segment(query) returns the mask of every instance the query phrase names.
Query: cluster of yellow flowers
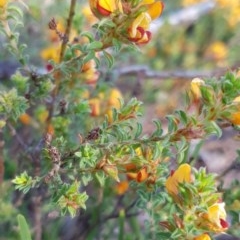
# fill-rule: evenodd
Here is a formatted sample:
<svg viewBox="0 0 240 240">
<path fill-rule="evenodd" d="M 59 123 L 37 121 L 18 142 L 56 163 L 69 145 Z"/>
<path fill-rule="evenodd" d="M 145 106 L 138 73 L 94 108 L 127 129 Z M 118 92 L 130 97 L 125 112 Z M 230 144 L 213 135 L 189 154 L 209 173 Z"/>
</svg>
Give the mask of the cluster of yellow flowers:
<svg viewBox="0 0 240 240">
<path fill-rule="evenodd" d="M 7 2 L 7 0 L 0 0 L 0 8 L 4 8 L 6 6 Z"/>
<path fill-rule="evenodd" d="M 108 118 L 109 123 L 112 123 L 113 119 L 112 110 L 112 108 L 119 109 L 120 107 L 120 101 L 123 97 L 122 98 L 122 94 L 119 89 L 115 88 L 113 88 L 106 94 L 101 92 L 95 97 L 89 99 L 89 103 L 91 110 L 91 116 L 93 117 L 104 116 L 105 114 L 109 117 Z"/>
<path fill-rule="evenodd" d="M 213 232 L 218 233 L 226 231 L 228 227 L 228 224 L 226 220 L 226 212 L 224 208 L 225 204 L 224 202 L 218 202 L 212 203 L 207 207 L 206 211 L 200 212 L 202 211 L 197 210 L 191 213 L 195 215 L 195 227 L 201 231 L 204 231 L 205 233 L 195 237 L 194 240 L 204 240 L 211 239 L 207 232 Z M 187 164 L 181 164 L 177 170 L 172 172 L 168 178 L 165 185 L 166 185 L 167 192 L 171 195 L 177 204 L 181 205 L 182 197 L 180 193 L 179 186 L 181 184 L 187 183 L 188 184 L 192 184 L 194 179 L 193 179 L 191 166 Z M 184 225 L 183 223 L 179 225 Z"/>
<path fill-rule="evenodd" d="M 240 1 L 234 0 L 216 0 L 219 7 L 227 10 L 225 16 L 230 26 L 235 27 L 238 22 L 239 24 L 240 20 Z"/>
<path fill-rule="evenodd" d="M 160 16 L 163 10 L 164 6 L 162 2 L 153 0 L 132 1 L 112 0 L 89 0 L 91 10 L 96 17 L 100 19 L 105 18 L 111 18 L 113 22 L 117 25 L 117 27 L 112 34 L 116 36 L 113 37 L 119 38 L 117 32 L 119 31 L 121 39 L 124 41 L 124 38 L 132 42 L 139 44 L 143 44 L 148 43 L 151 38 L 151 33 L 149 30 L 150 24 L 152 21 Z"/>
<path fill-rule="evenodd" d="M 240 20 L 240 1 L 236 0 L 216 0 L 217 5 L 220 9 L 224 9 L 224 16 L 229 24 L 230 26 L 235 27 L 238 22 L 239 24 Z M 195 4 L 206 1 L 207 0 L 182 0 L 182 4 L 183 6 L 187 6 Z"/>
<path fill-rule="evenodd" d="M 217 64 L 221 66 L 221 65 L 225 66 L 226 64 L 224 60 L 226 60 L 228 54 L 228 50 L 227 46 L 224 42 L 220 41 L 216 41 L 212 43 L 211 43 L 207 49 L 205 54 L 208 59 L 214 60 Z"/>
</svg>

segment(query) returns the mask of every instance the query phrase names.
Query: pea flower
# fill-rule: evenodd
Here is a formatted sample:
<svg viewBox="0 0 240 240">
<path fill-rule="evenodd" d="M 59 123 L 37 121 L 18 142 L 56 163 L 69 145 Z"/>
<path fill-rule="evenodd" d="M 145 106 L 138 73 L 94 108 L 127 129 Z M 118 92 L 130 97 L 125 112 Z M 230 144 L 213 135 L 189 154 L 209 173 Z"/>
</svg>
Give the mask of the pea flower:
<svg viewBox="0 0 240 240">
<path fill-rule="evenodd" d="M 98 18 L 107 17 L 113 13 L 118 11 L 123 13 L 122 4 L 120 0 L 89 0 L 89 2 L 91 10 L 96 17 Z"/>
<path fill-rule="evenodd" d="M 143 182 L 147 180 L 149 176 L 149 174 L 147 170 L 147 169 L 146 165 L 145 167 L 142 167 L 139 171 L 135 172 L 127 172 L 127 174 L 126 174 L 129 180 L 134 180 L 139 183 Z"/>
<path fill-rule="evenodd" d="M 205 234 L 202 234 L 194 238 L 194 240 L 211 240 L 210 236 L 208 234 L 204 233 Z"/>
<path fill-rule="evenodd" d="M 130 26 L 128 32 L 130 41 L 140 44 L 148 43 L 151 39 L 151 32 L 148 30 L 152 21 L 160 16 L 162 12 L 164 7 L 163 3 L 159 1 L 151 3 L 153 2 L 150 0 L 145 0 L 146 4 L 143 5 L 146 10 L 146 11 L 141 12 L 133 21 Z M 147 4 L 150 3 L 152 4 Z"/>
<path fill-rule="evenodd" d="M 206 212 L 199 214 L 198 225 L 199 227 L 210 230 L 217 233 L 225 231 L 228 227 L 228 222 L 227 224 L 226 217 L 225 204 L 226 203 L 222 202 L 220 203 L 216 203 L 207 208 L 207 212 Z"/>
<path fill-rule="evenodd" d="M 131 41 L 137 44 L 144 44 L 149 42 L 151 38 L 151 32 L 149 31 L 150 23 L 161 15 L 164 7 L 163 3 L 161 1 L 149 0 L 141 0 L 137 3 L 133 1 L 113 0 L 89 0 L 90 7 L 93 14 L 99 19 L 104 18 L 109 18 L 116 24 L 116 28 L 109 30 L 111 31 L 111 35 L 122 40 L 123 42 L 127 42 Z"/>
<path fill-rule="evenodd" d="M 125 180 L 126 181 L 122 181 L 118 183 L 115 189 L 117 194 L 120 195 L 122 195 L 126 193 L 129 187 L 129 182 Z"/>
<path fill-rule="evenodd" d="M 190 183 L 191 181 L 191 166 L 188 164 L 183 164 L 179 166 L 179 167 L 176 171 L 172 172 L 170 176 L 168 178 L 165 184 L 167 190 L 170 195 L 178 195 L 179 189 L 178 191 L 178 187 L 179 183 L 185 183 L 183 182 Z"/>
</svg>

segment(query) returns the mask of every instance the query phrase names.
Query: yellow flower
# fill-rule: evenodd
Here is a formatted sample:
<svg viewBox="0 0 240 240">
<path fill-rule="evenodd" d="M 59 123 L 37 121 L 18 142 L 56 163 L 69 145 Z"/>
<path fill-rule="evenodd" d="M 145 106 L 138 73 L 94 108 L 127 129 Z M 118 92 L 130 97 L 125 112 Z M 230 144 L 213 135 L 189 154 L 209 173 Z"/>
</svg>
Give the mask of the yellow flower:
<svg viewBox="0 0 240 240">
<path fill-rule="evenodd" d="M 207 48 L 207 56 L 208 56 L 213 59 L 217 61 L 222 60 L 223 60 L 227 57 L 228 51 L 227 47 L 225 43 L 220 41 L 217 41 L 213 43 Z"/>
<path fill-rule="evenodd" d="M 218 232 L 222 232 L 226 230 L 228 228 L 228 224 L 226 220 L 226 212 L 224 206 L 225 208 L 225 203 L 221 202 L 222 203 L 216 203 L 209 207 L 208 208 L 206 213 L 201 213 L 199 216 L 201 217 L 198 219 L 199 223 L 198 226 L 218 233 Z"/>
<path fill-rule="evenodd" d="M 117 88 L 113 88 L 113 90 L 112 88 L 109 94 L 108 102 L 108 106 L 113 107 L 117 109 L 121 108 L 120 107 L 120 100 L 123 98 L 121 93 Z"/>
<path fill-rule="evenodd" d="M 48 60 L 52 60 L 57 63 L 59 62 L 60 48 L 60 46 L 50 46 L 52 47 L 48 47 L 42 50 L 40 53 L 41 58 L 48 61 Z"/>
<path fill-rule="evenodd" d="M 122 4 L 120 0 L 89 0 L 89 3 L 91 10 L 96 17 L 99 18 L 106 17 L 110 15 L 114 12 L 123 12 L 122 5 Z"/>
<path fill-rule="evenodd" d="M 106 115 L 107 113 L 109 123 L 112 123 L 113 121 L 113 115 L 112 108 L 119 109 L 120 109 L 121 103 L 120 105 L 120 100 L 123 98 L 121 93 L 117 88 L 113 88 L 113 90 L 112 88 L 109 94 L 109 96 L 107 100 L 107 104 Z"/>
<path fill-rule="evenodd" d="M 128 39 L 133 42 L 137 42 L 135 43 L 140 44 L 148 43 L 151 39 L 151 32 L 148 30 L 151 22 L 160 16 L 162 12 L 164 7 L 163 3 L 159 1 L 151 3 L 152 4 L 143 4 L 148 2 L 150 1 L 145 1 L 139 6 L 143 6 L 146 7 L 146 11 L 140 13 L 133 21 L 130 26 L 128 30 L 128 35 L 129 35 Z"/>
<path fill-rule="evenodd" d="M 8 1 L 9 0 L 0 0 L 0 8 L 4 8 L 6 5 Z"/>
<path fill-rule="evenodd" d="M 205 84 L 204 80 L 203 80 L 199 78 L 194 78 L 191 82 L 191 86 L 190 90 L 193 97 L 193 101 L 194 99 L 195 101 L 200 99 L 201 98 L 201 94 L 200 87 L 201 86 Z"/>
<path fill-rule="evenodd" d="M 178 193 L 178 187 L 179 183 L 184 183 L 184 182 L 188 183 L 191 182 L 191 166 L 188 164 L 181 164 L 178 169 L 171 174 L 171 176 L 169 176 L 165 184 L 167 190 L 169 194 L 173 195 L 177 195 Z"/>
<path fill-rule="evenodd" d="M 211 240 L 210 236 L 207 234 L 202 234 L 194 238 L 194 240 Z"/>
</svg>

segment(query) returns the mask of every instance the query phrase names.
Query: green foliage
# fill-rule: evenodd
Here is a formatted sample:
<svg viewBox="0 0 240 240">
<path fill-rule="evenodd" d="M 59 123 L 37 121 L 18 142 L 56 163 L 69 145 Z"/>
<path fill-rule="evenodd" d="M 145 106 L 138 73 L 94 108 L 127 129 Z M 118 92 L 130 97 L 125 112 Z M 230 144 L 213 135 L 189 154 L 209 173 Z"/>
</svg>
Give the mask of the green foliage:
<svg viewBox="0 0 240 240">
<path fill-rule="evenodd" d="M 88 197 L 86 193 L 87 192 L 79 193 L 79 188 L 80 186 L 78 182 L 76 180 L 73 184 L 68 187 L 68 189 L 65 189 L 64 195 L 60 197 L 57 202 L 63 214 L 66 214 L 66 211 L 68 211 L 72 218 L 73 217 L 75 216 L 78 209 L 79 208 L 87 209 L 86 208 L 85 202 L 87 201 Z"/>
<path fill-rule="evenodd" d="M 19 96 L 16 90 L 17 89 L 13 89 L 7 92 L 6 91 L 0 92 L 0 114 L 4 116 L 6 119 L 11 118 L 15 121 L 17 121 L 18 117 L 25 112 L 28 107 L 27 101 L 26 100 L 23 96 Z"/>
<path fill-rule="evenodd" d="M 2 88 L 0 95 L 0 133 L 4 138 L 4 142 L 0 142 L 0 162 L 14 162 L 16 168 L 12 182 L 16 190 L 13 194 L 17 200 L 10 204 L 8 197 L 1 195 L 1 204 L 3 219 L 9 225 L 15 225 L 8 219 L 13 219 L 17 211 L 28 213 L 29 206 L 33 208 L 34 219 L 38 209 L 43 220 L 48 219 L 49 209 L 60 211 L 62 216 L 69 215 L 78 218 L 81 210 L 80 219 L 87 223 L 82 232 L 81 238 L 94 239 L 97 233 L 99 238 L 126 239 L 186 239 L 191 240 L 206 231 L 209 235 L 228 230 L 220 223 L 225 221 L 224 208 L 218 201 L 223 197 L 232 218 L 233 228 L 229 233 L 240 234 L 237 219 L 239 209 L 239 182 L 233 184 L 232 191 L 223 189 L 223 195 L 216 186 L 216 175 L 207 172 L 205 168 L 196 169 L 190 166 L 192 158 L 197 159 L 202 142 L 191 152 L 191 141 L 197 139 L 203 141 L 213 135 L 221 138 L 224 126 L 238 125 L 232 118 L 233 114 L 239 114 L 239 105 L 234 99 L 240 95 L 240 79 L 236 72 L 230 72 L 218 79 L 212 78 L 201 80 L 199 85 L 191 86 L 186 95 L 187 103 L 182 109 L 173 111 L 162 120 L 158 119 L 153 120 L 156 129 L 146 132 L 141 118 L 143 103 L 134 97 L 127 101 L 122 98 L 120 91 L 111 87 L 115 77 L 105 73 L 115 65 L 117 69 L 123 66 L 118 61 L 125 54 L 131 56 L 129 62 L 137 59 L 141 62 L 138 39 L 131 39 L 128 35 L 133 20 L 141 13 L 147 13 L 148 6 L 142 6 L 140 1 L 131 1 L 123 7 L 129 10 L 130 17 L 119 10 L 100 19 L 91 30 L 85 28 L 83 17 L 79 13 L 73 21 L 73 9 L 69 13 L 66 29 L 62 29 L 53 18 L 49 23 L 49 42 L 52 41 L 53 51 L 45 58 L 46 69 L 37 70 L 24 52 L 30 50 L 22 41 L 18 28 L 25 25 L 24 12 L 21 5 L 12 2 L 3 8 L 0 30 L 6 41 L 6 48 L 23 65 Z M 205 38 L 201 34 L 211 16 L 206 16 L 207 20 L 203 18 L 184 39 L 188 28 L 175 30 L 173 34 L 167 29 L 171 26 L 165 24 L 158 34 L 163 35 L 156 43 L 155 54 L 160 54 L 161 58 L 153 62 L 151 56 L 147 59 L 155 68 L 191 66 L 200 61 L 200 66 L 207 66 L 200 59 L 204 57 L 208 48 Z M 21 239 L 31 239 L 30 230 L 23 215 L 17 216 Z M 212 21 L 207 31 L 214 37 L 218 33 L 223 40 L 232 36 L 223 32 L 212 33 L 213 27 Z M 140 26 L 136 30 L 139 34 L 149 38 L 149 32 Z M 146 215 L 143 231 L 138 222 L 143 211 Z M 139 71 L 137 89 L 144 81 L 145 75 Z M 211 206 L 218 206 L 218 214 L 211 215 Z M 195 51 L 186 56 L 182 56 L 182 49 Z M 65 32 L 72 32 L 77 31 L 77 36 L 66 36 Z M 134 236 L 126 231 L 127 226 L 134 232 Z M 70 29 L 70 25 L 79 27 L 79 29 Z M 26 116 L 28 121 L 22 120 L 21 115 Z M 1 175 L 5 169 L 0 165 Z M 220 16 L 213 16 L 216 21 Z M 179 169 L 186 166 L 185 171 Z M 75 1 L 71 1 L 72 8 Z M 51 235 L 52 239 L 58 237 Z M 106 226 L 103 230 L 102 223 Z M 1 155 L 6 159 L 2 160 Z"/>
<path fill-rule="evenodd" d="M 30 189 L 36 186 L 36 184 L 41 180 L 37 178 L 34 179 L 30 176 L 28 175 L 26 171 L 22 173 L 21 172 L 20 176 L 16 176 L 15 179 L 12 180 L 12 183 L 14 183 L 16 188 L 17 189 L 22 191 L 26 194 Z"/>
<path fill-rule="evenodd" d="M 17 216 L 19 228 L 21 240 L 30 240 L 32 239 L 31 236 L 29 227 L 24 216 L 20 214 Z"/>
</svg>

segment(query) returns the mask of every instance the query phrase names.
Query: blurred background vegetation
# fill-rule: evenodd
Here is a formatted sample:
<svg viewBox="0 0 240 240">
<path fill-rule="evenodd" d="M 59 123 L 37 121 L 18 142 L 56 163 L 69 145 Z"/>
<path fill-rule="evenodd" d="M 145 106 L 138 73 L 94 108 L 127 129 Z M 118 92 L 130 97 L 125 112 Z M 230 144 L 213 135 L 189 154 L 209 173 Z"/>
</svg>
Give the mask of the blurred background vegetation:
<svg viewBox="0 0 240 240">
<path fill-rule="evenodd" d="M 217 0 L 213 1 L 203 0 L 164 0 L 165 8 L 163 16 L 152 25 L 153 37 L 152 41 L 144 46 L 139 46 L 139 51 L 123 48 L 122 52 L 116 56 L 116 61 L 112 69 L 108 69 L 103 63 L 99 73 L 100 77 L 96 89 L 105 92 L 107 87 L 118 88 L 121 92 L 125 99 L 135 96 L 144 102 L 143 118 L 144 130 L 147 134 L 153 127 L 151 121 L 154 117 L 163 119 L 167 114 L 180 107 L 184 101 L 183 94 L 189 83 L 189 80 L 195 77 L 203 77 L 222 76 L 228 69 L 236 70 L 240 65 L 240 0 Z M 123 219 L 127 217 L 127 229 L 124 239 L 146 239 L 141 234 L 141 227 L 146 217 L 141 212 L 141 203 L 136 208 L 134 204 L 138 201 L 134 188 L 128 191 L 128 195 L 124 196 L 124 185 L 120 188 L 109 183 L 104 189 L 95 188 L 93 197 L 88 201 L 89 209 L 85 212 L 81 212 L 78 217 L 71 219 L 67 217 L 62 218 L 46 203 L 41 210 L 43 215 L 43 239 L 116 239 L 116 225 L 121 228 Z M 38 72 L 46 72 L 47 60 L 56 58 L 59 50 L 59 40 L 48 28 L 48 22 L 54 17 L 63 29 L 68 15 L 69 1 L 32 0 L 27 2 L 30 10 L 25 10 L 25 26 L 21 28 L 20 41 L 27 44 L 27 51 L 33 68 Z M 12 161 L 11 155 L 17 154 L 17 144 L 12 142 L 10 135 L 6 142 L 11 145 L 11 154 L 7 154 L 4 148 L 1 149 L 0 160 L 0 174 L 5 173 L 0 178 L 1 186 L 0 191 L 0 239 L 18 239 L 16 215 L 20 212 L 24 214 L 31 224 L 33 218 L 32 213 L 36 199 L 18 192 L 13 193 L 13 187 L 9 181 L 18 173 L 19 163 Z M 83 31 L 89 30 L 96 20 L 91 14 L 87 6 L 83 1 L 78 1 L 71 38 L 71 42 Z M 11 87 L 10 76 L 16 69 L 18 65 L 4 47 L 4 39 L 0 39 L 1 48 L 0 55 L 0 80 L 1 88 Z M 114 215 L 114 210 L 124 208 L 130 210 L 122 218 Z M 231 199 L 240 199 L 239 184 L 234 183 L 234 195 Z M 239 227 L 229 231 L 236 236 L 240 236 Z M 36 109 L 35 115 L 41 115 L 45 109 Z M 28 163 L 24 162 L 22 168 L 28 168 Z M 89 186 L 89 191 L 93 191 L 94 186 Z M 234 204 L 239 210 L 239 201 Z M 17 131 L 21 131 L 21 123 Z M 93 118 L 93 122 L 99 121 Z M 3 172 L 3 160 L 5 169 Z M 236 212 L 233 217 L 237 218 Z"/>
</svg>

